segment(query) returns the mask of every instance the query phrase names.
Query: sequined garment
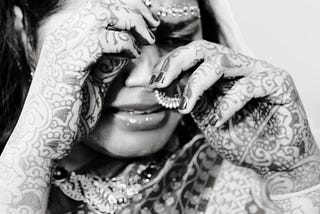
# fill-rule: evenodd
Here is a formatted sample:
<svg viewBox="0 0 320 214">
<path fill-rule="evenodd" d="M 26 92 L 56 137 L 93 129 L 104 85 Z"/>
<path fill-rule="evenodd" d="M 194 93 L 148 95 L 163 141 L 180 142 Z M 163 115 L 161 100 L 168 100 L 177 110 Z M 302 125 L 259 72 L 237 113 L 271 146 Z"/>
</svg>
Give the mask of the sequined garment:
<svg viewBox="0 0 320 214">
<path fill-rule="evenodd" d="M 182 148 L 167 160 L 171 163 L 166 165 L 161 172 L 162 176 L 160 180 L 150 187 L 136 195 L 132 201 L 118 213 L 123 214 L 130 214 L 134 213 L 141 214 L 161 213 L 166 214 L 170 214 L 219 213 L 223 214 L 234 213 L 246 213 L 253 214 L 272 213 L 275 206 L 267 197 L 265 191 L 264 186 L 259 176 L 252 171 L 244 168 L 236 167 L 222 160 L 212 149 L 202 136 L 197 136 Z M 75 211 L 66 213 L 71 214 L 75 213 L 79 214 L 90 213 L 95 213 L 82 203 Z"/>
</svg>

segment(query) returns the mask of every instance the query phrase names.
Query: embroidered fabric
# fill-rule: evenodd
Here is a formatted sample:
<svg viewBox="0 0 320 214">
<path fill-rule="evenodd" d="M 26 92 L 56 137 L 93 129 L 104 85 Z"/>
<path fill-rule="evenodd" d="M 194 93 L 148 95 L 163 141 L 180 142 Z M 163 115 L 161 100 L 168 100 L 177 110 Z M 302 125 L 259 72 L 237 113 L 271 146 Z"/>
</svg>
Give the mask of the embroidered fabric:
<svg viewBox="0 0 320 214">
<path fill-rule="evenodd" d="M 74 200 L 85 203 L 89 209 L 96 213 L 103 213 L 113 214 L 129 204 L 129 202 L 141 192 L 148 188 L 161 179 L 163 173 L 161 173 L 176 155 L 170 151 L 171 147 L 166 150 L 161 152 L 154 157 L 154 160 L 145 164 L 134 164 L 134 167 L 126 167 L 130 169 L 123 175 L 117 176 L 112 178 L 102 177 L 90 174 L 77 174 L 74 172 L 68 173 L 63 167 L 56 167 L 53 173 L 53 185 L 59 187 L 63 194 Z"/>
</svg>

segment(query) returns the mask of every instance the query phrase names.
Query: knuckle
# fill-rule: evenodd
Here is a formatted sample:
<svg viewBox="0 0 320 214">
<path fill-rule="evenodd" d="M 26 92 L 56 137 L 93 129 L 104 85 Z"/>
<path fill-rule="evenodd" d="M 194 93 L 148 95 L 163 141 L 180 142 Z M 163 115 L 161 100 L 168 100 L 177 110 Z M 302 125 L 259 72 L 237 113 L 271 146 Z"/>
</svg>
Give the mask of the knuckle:
<svg viewBox="0 0 320 214">
<path fill-rule="evenodd" d="M 289 72 L 285 70 L 281 70 L 280 73 L 284 79 L 288 79 L 292 81 L 293 81 L 293 78 Z"/>
<path fill-rule="evenodd" d="M 132 17 L 131 15 L 129 20 L 131 19 L 132 26 L 130 27 L 137 26 L 135 27 L 143 26 L 144 22 L 142 15 L 138 14 L 135 12 L 131 11 L 132 13 Z"/>
</svg>

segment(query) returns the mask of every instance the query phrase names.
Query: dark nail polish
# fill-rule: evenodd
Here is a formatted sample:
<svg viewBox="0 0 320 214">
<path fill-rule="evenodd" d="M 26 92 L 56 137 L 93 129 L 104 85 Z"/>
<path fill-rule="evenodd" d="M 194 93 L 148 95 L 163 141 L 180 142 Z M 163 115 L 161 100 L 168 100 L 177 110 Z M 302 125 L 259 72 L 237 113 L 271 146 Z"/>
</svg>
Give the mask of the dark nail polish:
<svg viewBox="0 0 320 214">
<path fill-rule="evenodd" d="M 184 95 L 183 97 L 181 97 L 179 105 L 179 109 L 182 110 L 186 109 L 188 101 L 188 97 L 187 99 Z"/>
<path fill-rule="evenodd" d="M 141 54 L 141 49 L 137 43 L 133 43 L 133 45 L 139 55 Z"/>
<path fill-rule="evenodd" d="M 141 50 L 142 49 L 138 48 L 136 50 L 139 56 L 140 54 L 141 56 Z"/>
<path fill-rule="evenodd" d="M 210 125 L 215 126 L 219 120 L 219 116 L 216 114 L 214 114 L 209 123 Z"/>
<path fill-rule="evenodd" d="M 148 29 L 150 36 L 154 41 L 155 37 L 151 30 L 149 29 Z"/>
<path fill-rule="evenodd" d="M 153 74 L 150 79 L 149 84 L 150 85 L 152 85 L 153 84 L 156 77 L 156 76 L 157 75 Z"/>
<path fill-rule="evenodd" d="M 155 21 L 159 22 L 160 20 L 158 16 L 154 13 L 152 13 L 152 16 Z"/>
<path fill-rule="evenodd" d="M 164 72 L 160 72 L 157 77 L 156 76 L 155 82 L 159 83 L 163 83 L 165 78 L 165 73 Z"/>
</svg>

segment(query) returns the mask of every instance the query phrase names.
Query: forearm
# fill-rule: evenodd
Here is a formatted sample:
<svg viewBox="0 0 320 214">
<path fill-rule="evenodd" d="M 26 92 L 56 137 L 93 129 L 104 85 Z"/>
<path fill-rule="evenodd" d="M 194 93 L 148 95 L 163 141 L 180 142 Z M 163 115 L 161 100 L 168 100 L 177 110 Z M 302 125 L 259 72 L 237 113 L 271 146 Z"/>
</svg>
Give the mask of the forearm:
<svg viewBox="0 0 320 214">
<path fill-rule="evenodd" d="M 309 139 L 310 143 L 309 145 L 312 145 L 309 156 L 302 158 L 293 165 L 288 169 L 283 172 L 279 172 L 269 175 L 265 176 L 267 183 L 268 189 L 271 195 L 277 195 L 293 193 L 297 192 L 302 191 L 320 184 L 320 152 L 318 147 L 314 139 L 311 134 Z"/>
<path fill-rule="evenodd" d="M 51 172 L 56 160 L 60 159 L 66 154 L 74 140 L 76 135 L 78 123 L 78 116 L 81 104 L 80 99 L 74 98 L 75 90 L 68 90 L 68 87 L 64 84 L 57 82 L 55 86 L 60 86 L 60 90 L 54 89 L 59 92 L 53 93 L 49 83 L 45 81 L 44 76 L 38 75 L 34 79 L 23 109 L 16 126 L 0 158 L 0 210 L 6 213 L 44 213 L 46 208 L 50 188 Z M 80 98 L 80 89 L 78 98 Z"/>
<path fill-rule="evenodd" d="M 299 213 L 304 214 L 319 214 L 320 212 L 320 184 L 301 191 L 289 194 L 275 195 L 270 195 L 271 200 L 282 210 L 281 213 L 286 214 Z"/>
<path fill-rule="evenodd" d="M 0 209 L 5 213 L 45 213 L 46 205 L 50 187 L 51 171 L 54 163 L 52 159 L 46 157 L 46 148 L 42 145 L 43 137 L 37 129 L 37 128 L 24 125 L 27 120 L 27 116 L 22 114 L 19 121 L 8 142 L 0 158 Z M 40 121 L 34 121 L 36 124 L 41 125 Z M 40 115 L 38 116 L 42 117 L 45 115 Z"/>
<path fill-rule="evenodd" d="M 53 161 L 41 155 L 42 151 L 37 145 L 30 147 L 29 142 L 18 142 L 10 141 L 3 152 L 0 158 L 0 210 L 4 213 L 45 213 L 50 189 L 51 171 L 53 165 Z"/>
</svg>

